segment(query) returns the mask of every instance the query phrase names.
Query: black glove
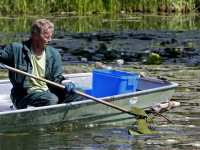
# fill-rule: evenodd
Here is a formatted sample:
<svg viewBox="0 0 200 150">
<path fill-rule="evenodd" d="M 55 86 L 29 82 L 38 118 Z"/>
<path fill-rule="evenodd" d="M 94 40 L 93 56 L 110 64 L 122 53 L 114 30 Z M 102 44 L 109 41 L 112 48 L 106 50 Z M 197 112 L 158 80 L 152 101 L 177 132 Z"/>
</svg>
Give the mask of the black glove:
<svg viewBox="0 0 200 150">
<path fill-rule="evenodd" d="M 64 93 L 67 94 L 74 95 L 76 92 L 76 88 L 74 82 L 70 80 L 65 80 L 61 83 L 65 86 Z"/>
</svg>

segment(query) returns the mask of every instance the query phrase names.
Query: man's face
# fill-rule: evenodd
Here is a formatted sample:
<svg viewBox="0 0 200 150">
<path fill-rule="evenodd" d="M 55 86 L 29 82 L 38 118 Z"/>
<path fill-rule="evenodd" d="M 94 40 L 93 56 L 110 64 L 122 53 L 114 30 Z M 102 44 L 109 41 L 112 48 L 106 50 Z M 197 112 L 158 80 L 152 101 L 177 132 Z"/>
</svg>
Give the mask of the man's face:
<svg viewBox="0 0 200 150">
<path fill-rule="evenodd" d="M 47 29 L 45 29 L 42 34 L 39 34 L 35 33 L 35 37 L 37 44 L 38 47 L 43 49 L 43 48 L 47 47 L 48 44 L 51 40 L 52 32 L 54 31 Z"/>
</svg>

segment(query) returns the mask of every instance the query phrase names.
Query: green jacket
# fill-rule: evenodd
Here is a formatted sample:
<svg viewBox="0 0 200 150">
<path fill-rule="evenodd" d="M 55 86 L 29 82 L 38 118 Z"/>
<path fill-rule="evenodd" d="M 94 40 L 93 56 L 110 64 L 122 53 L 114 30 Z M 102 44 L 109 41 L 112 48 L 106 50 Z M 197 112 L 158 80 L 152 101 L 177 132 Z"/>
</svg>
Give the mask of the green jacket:
<svg viewBox="0 0 200 150">
<path fill-rule="evenodd" d="M 4 48 L 4 50 L 0 50 L 0 62 L 12 67 L 26 72 L 31 74 L 32 73 L 31 54 L 30 50 L 31 44 L 31 39 L 27 40 L 29 41 L 20 42 L 16 42 L 9 45 Z M 47 79 L 60 84 L 62 80 L 66 79 L 62 76 L 62 63 L 60 53 L 54 48 L 50 46 L 46 46 L 46 79 Z M 13 88 L 11 92 L 11 98 L 12 100 L 12 95 L 17 97 L 21 94 L 25 96 L 28 91 L 28 86 L 30 81 L 30 77 L 17 73 L 9 71 L 9 77 L 11 82 L 13 86 Z M 52 90 L 56 87 L 49 85 L 48 85 L 49 89 Z"/>
</svg>

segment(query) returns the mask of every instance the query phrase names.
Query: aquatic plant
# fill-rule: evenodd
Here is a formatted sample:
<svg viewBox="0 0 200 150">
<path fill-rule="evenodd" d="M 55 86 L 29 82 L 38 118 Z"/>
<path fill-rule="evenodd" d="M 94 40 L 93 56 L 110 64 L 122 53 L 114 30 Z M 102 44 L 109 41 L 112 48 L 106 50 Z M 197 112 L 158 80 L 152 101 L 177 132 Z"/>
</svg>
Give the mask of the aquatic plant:
<svg viewBox="0 0 200 150">
<path fill-rule="evenodd" d="M 60 12 L 67 12 L 82 13 L 93 12 L 91 13 L 98 12 L 121 12 L 121 13 L 141 11 L 142 12 L 154 12 L 161 11 L 165 12 L 166 11 L 170 12 L 174 11 L 174 12 L 178 11 L 178 12 L 182 11 L 185 12 L 194 10 L 194 9 L 200 5 L 200 4 L 199 0 L 178 0 L 180 1 L 172 0 L 108 0 L 72 0 L 40 0 L 42 1 L 34 0 L 2 0 L 4 1 L 0 1 L 0 12 L 7 13 L 39 13 Z"/>
<path fill-rule="evenodd" d="M 120 66 L 123 64 L 124 64 L 124 60 L 120 59 L 117 59 L 116 61 L 119 67 Z"/>
<path fill-rule="evenodd" d="M 148 60 L 147 58 L 146 64 L 161 64 L 162 60 L 162 57 L 155 53 L 152 53 L 152 51 L 149 55 Z"/>
</svg>

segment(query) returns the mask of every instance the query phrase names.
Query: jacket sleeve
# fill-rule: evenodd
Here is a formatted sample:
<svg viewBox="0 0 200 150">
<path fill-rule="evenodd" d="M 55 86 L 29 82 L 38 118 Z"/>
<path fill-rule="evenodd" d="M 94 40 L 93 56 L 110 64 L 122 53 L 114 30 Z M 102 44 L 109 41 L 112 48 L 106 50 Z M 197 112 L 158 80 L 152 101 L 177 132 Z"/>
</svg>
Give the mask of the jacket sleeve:
<svg viewBox="0 0 200 150">
<path fill-rule="evenodd" d="M 13 57 L 13 48 L 12 44 L 7 45 L 3 50 L 0 50 L 0 62 L 9 66 L 14 66 L 12 65 Z"/>
<path fill-rule="evenodd" d="M 48 64 L 46 68 L 47 70 L 47 79 L 59 84 L 61 84 L 62 81 L 65 80 L 64 76 L 62 76 L 62 62 L 60 54 L 57 50 L 54 49 L 54 53 L 51 59 L 50 58 L 50 62 L 48 62 L 49 66 Z M 50 89 L 54 89 L 55 87 L 51 85 L 48 84 L 48 85 Z"/>
</svg>

